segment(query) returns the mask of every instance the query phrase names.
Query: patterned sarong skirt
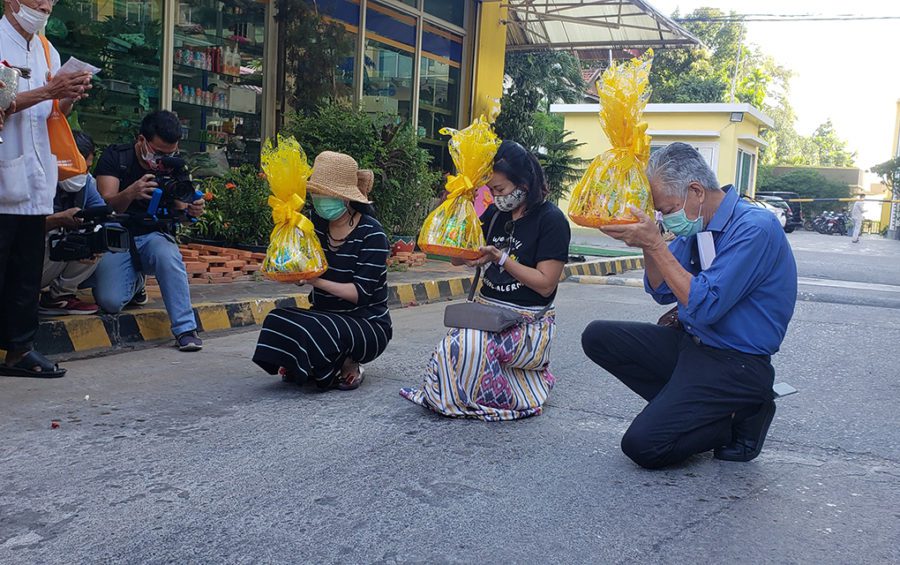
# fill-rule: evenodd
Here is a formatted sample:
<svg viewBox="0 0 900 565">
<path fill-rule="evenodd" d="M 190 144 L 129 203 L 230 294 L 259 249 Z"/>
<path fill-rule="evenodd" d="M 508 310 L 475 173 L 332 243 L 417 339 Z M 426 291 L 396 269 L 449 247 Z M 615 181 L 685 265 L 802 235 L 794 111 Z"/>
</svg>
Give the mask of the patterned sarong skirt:
<svg viewBox="0 0 900 565">
<path fill-rule="evenodd" d="M 555 310 L 551 308 L 541 320 L 513 327 L 501 333 L 469 329 L 451 329 L 434 352 L 420 389 L 405 388 L 400 391 L 401 396 L 445 416 L 473 418 L 489 421 L 513 420 L 541 414 L 544 404 L 556 380 L 549 371 L 550 346 L 555 333 Z M 540 308 L 524 308 L 479 297 L 478 302 L 509 308 L 533 318 Z"/>
</svg>

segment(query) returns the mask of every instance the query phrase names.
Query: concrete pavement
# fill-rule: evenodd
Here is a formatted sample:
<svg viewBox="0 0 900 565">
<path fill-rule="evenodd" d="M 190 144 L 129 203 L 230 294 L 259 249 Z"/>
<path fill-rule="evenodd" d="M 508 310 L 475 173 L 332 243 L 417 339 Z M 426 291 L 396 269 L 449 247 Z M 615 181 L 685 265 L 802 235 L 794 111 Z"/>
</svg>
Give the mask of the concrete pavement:
<svg viewBox="0 0 900 565">
<path fill-rule="evenodd" d="M 676 468 L 659 472 L 642 471 L 621 454 L 617 443 L 643 402 L 586 360 L 579 347 L 579 332 L 593 318 L 654 321 L 664 311 L 636 288 L 563 284 L 559 293 L 559 337 L 554 347 L 553 370 L 559 380 L 544 416 L 500 425 L 442 419 L 398 397 L 398 388 L 415 383 L 442 332 L 440 304 L 395 311 L 396 338 L 384 356 L 369 367 L 367 382 L 357 391 L 320 393 L 283 384 L 254 367 L 249 360 L 256 332 L 239 333 L 208 340 L 204 352 L 185 355 L 165 347 L 68 364 L 70 377 L 52 382 L 9 379 L 0 382 L 0 563 L 464 563 L 489 562 L 630 563 L 646 562 L 893 563 L 900 561 L 900 451 L 896 344 L 900 342 L 900 320 L 893 309 L 801 301 L 782 352 L 774 359 L 778 379 L 793 383 L 802 393 L 781 401 L 762 457 L 749 464 L 721 463 L 703 454 Z"/>
</svg>

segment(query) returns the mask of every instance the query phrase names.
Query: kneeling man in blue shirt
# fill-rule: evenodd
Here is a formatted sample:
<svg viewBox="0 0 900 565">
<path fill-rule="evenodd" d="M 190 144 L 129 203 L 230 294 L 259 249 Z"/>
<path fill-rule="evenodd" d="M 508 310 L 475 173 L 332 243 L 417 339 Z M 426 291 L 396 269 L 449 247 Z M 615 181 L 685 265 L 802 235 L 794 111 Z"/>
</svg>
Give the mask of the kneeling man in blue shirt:
<svg viewBox="0 0 900 565">
<path fill-rule="evenodd" d="M 749 462 L 759 454 L 775 411 L 772 389 L 774 374 L 770 356 L 778 351 L 794 310 L 797 292 L 796 262 L 782 228 L 772 213 L 742 201 L 734 186 L 722 187 L 700 154 L 688 144 L 674 143 L 652 154 L 647 170 L 655 207 L 663 216 L 663 225 L 678 237 L 667 248 L 653 219 L 636 210 L 640 223 L 603 227 L 604 233 L 644 250 L 646 291 L 660 304 L 677 303 L 677 320 L 667 325 L 609 321 L 592 322 L 584 332 L 581 343 L 587 356 L 649 402 L 622 438 L 622 451 L 643 468 L 660 468 L 680 462 L 692 455 L 712 450 L 717 459 Z"/>
</svg>

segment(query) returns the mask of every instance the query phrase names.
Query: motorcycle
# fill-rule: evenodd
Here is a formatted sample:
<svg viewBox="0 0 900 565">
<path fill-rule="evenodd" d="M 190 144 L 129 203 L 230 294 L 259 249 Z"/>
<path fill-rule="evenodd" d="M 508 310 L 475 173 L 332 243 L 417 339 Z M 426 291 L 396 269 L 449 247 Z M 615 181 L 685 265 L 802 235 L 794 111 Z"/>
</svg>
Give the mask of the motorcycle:
<svg viewBox="0 0 900 565">
<path fill-rule="evenodd" d="M 846 213 L 836 213 L 828 211 L 822 213 L 813 220 L 813 228 L 816 232 L 827 235 L 839 234 L 840 235 L 847 235 L 848 232 L 849 218 Z"/>
</svg>

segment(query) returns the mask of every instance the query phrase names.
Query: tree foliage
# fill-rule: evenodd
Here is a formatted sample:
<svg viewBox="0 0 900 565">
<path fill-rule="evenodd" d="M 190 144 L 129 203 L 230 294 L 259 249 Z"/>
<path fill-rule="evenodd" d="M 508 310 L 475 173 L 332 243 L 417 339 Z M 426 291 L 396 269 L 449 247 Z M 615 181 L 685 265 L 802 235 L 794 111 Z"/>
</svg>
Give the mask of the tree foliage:
<svg viewBox="0 0 900 565">
<path fill-rule="evenodd" d="M 830 119 L 828 119 L 816 129 L 811 138 L 812 145 L 816 153 L 815 158 L 818 166 L 843 167 L 849 167 L 853 166 L 857 154 L 847 151 L 847 142 L 838 136 Z"/>
<path fill-rule="evenodd" d="M 538 156 L 545 171 L 552 199 L 557 200 L 563 197 L 583 173 L 585 162 L 574 153 L 583 144 L 571 138 L 571 132 L 565 130 L 562 117 L 548 114 L 550 105 L 556 103 L 574 103 L 582 101 L 585 87 L 578 59 L 570 53 L 553 51 L 526 53 L 511 53 L 507 55 L 505 70 L 505 92 L 501 102 L 501 113 L 494 127 L 501 138 L 517 141 Z"/>
<path fill-rule="evenodd" d="M 535 132 L 535 115 L 540 112 L 547 113 L 552 103 L 578 103 L 583 99 L 584 85 L 578 59 L 570 53 L 555 51 L 543 51 L 541 52 L 512 52 L 507 55 L 505 64 L 504 93 L 501 102 L 501 113 L 495 125 L 496 132 L 503 138 L 515 140 L 527 147 L 537 147 L 539 133 Z"/>
<path fill-rule="evenodd" d="M 796 192 L 800 197 L 809 198 L 847 198 L 851 196 L 851 191 L 848 185 L 833 181 L 827 179 L 813 169 L 792 171 L 784 175 L 776 176 L 761 168 L 758 178 L 758 191 L 775 191 Z M 808 215 L 815 215 L 825 210 L 841 211 L 846 208 L 846 203 L 836 202 L 818 202 L 802 204 L 804 213 Z"/>
<path fill-rule="evenodd" d="M 773 59 L 745 41 L 745 31 L 741 22 L 722 22 L 690 21 L 694 19 L 719 18 L 730 15 L 716 8 L 699 8 L 687 16 L 688 21 L 683 23 L 685 28 L 703 42 L 705 46 L 693 49 L 678 49 L 662 50 L 656 53 L 651 81 L 653 92 L 650 102 L 699 103 L 730 102 L 733 87 L 735 101 L 749 103 L 761 108 L 768 95 L 779 85 L 789 77 L 790 72 L 778 65 Z"/>
<path fill-rule="evenodd" d="M 812 136 L 803 136 L 796 131 L 796 114 L 790 102 L 790 87 L 791 71 L 781 66 L 770 56 L 746 41 L 744 23 L 737 21 L 696 21 L 708 18 L 713 19 L 736 15 L 714 8 L 704 7 L 695 10 L 686 16 L 682 25 L 705 44 L 704 48 L 660 50 L 655 57 L 651 83 L 653 90 L 651 102 L 664 103 L 693 103 L 738 102 L 748 103 L 763 110 L 774 119 L 774 127 L 763 134 L 770 146 L 762 152 L 761 162 L 766 164 L 852 167 L 855 155 L 847 150 L 846 142 L 839 138 L 830 120 L 821 125 Z"/>
<path fill-rule="evenodd" d="M 550 199 L 555 202 L 565 197 L 573 185 L 578 182 L 586 169 L 587 161 L 577 156 L 577 149 L 586 144 L 571 137 L 572 132 L 564 129 L 564 121 L 562 116 L 537 113 L 534 116 L 535 147 L 530 148 L 535 152 L 543 168 L 550 191 Z"/>
<path fill-rule="evenodd" d="M 869 170 L 873 173 L 877 174 L 880 178 L 882 183 L 888 187 L 893 192 L 895 188 L 895 180 L 900 179 L 900 156 L 899 156 L 892 159 L 874 166 Z"/>
<path fill-rule="evenodd" d="M 362 168 L 371 168 L 375 174 L 375 182 L 371 195 L 379 219 L 390 236 L 416 234 L 427 214 L 441 177 L 431 166 L 432 156 L 419 146 L 417 136 L 409 123 L 403 123 L 395 116 L 373 116 L 342 103 L 323 105 L 311 114 L 294 113 L 290 116 L 282 133 L 294 135 L 312 159 L 321 152 L 327 150 L 345 153 L 354 157 Z"/>
<path fill-rule="evenodd" d="M 277 0 L 276 18 L 284 45 L 285 85 L 288 106 L 303 114 L 313 114 L 319 106 L 350 96 L 345 90 L 346 77 L 339 76 L 346 71 L 346 63 L 354 52 L 354 39 L 340 24 L 327 20 L 320 15 L 315 4 L 306 0 Z"/>
</svg>

